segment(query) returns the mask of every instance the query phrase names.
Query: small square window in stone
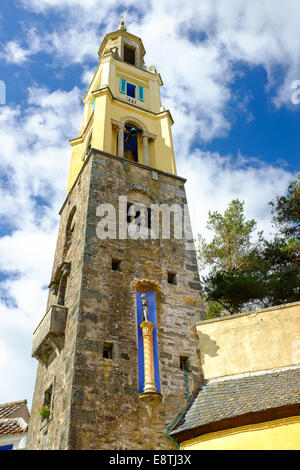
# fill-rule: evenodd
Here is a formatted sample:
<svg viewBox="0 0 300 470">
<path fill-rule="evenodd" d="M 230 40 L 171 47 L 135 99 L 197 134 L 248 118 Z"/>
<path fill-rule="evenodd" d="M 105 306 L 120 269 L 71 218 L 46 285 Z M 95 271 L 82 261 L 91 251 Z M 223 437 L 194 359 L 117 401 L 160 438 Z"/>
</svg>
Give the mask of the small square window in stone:
<svg viewBox="0 0 300 470">
<path fill-rule="evenodd" d="M 188 372 L 189 370 L 189 358 L 186 356 L 180 356 L 180 368 L 183 372 L 184 371 Z"/>
<path fill-rule="evenodd" d="M 112 271 L 121 271 L 121 260 L 113 259 L 112 260 Z"/>
<path fill-rule="evenodd" d="M 168 283 L 172 285 L 177 285 L 177 275 L 175 273 L 169 272 L 168 273 Z"/>
<path fill-rule="evenodd" d="M 113 359 L 113 344 L 109 343 L 104 343 L 103 348 L 103 358 L 108 359 Z"/>
</svg>

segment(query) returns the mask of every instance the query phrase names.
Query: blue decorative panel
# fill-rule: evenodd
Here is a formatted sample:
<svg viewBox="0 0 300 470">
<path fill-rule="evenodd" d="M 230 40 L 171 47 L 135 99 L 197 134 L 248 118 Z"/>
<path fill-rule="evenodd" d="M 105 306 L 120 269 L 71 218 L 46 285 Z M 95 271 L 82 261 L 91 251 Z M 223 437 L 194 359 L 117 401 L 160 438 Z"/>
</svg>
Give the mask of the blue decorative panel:
<svg viewBox="0 0 300 470">
<path fill-rule="evenodd" d="M 153 331 L 153 347 L 154 359 L 155 377 L 155 381 L 158 393 L 160 393 L 160 385 L 159 364 L 158 347 L 157 332 L 157 328 L 156 324 L 157 320 L 156 315 L 156 311 L 155 294 L 154 289 L 145 293 L 149 302 L 149 321 L 155 324 Z M 142 331 L 139 327 L 142 322 L 142 302 L 141 298 L 142 292 L 136 291 L 137 311 L 138 337 L 138 361 L 139 389 L 139 393 L 143 393 L 144 381 L 144 355 L 143 344 Z"/>
<path fill-rule="evenodd" d="M 125 94 L 126 92 L 126 80 L 122 78 L 120 80 L 120 92 Z"/>
<path fill-rule="evenodd" d="M 0 450 L 12 450 L 13 448 L 13 444 L 10 445 L 0 446 Z"/>
<path fill-rule="evenodd" d="M 144 101 L 144 88 L 142 86 L 138 86 L 138 98 L 140 101 Z"/>
</svg>

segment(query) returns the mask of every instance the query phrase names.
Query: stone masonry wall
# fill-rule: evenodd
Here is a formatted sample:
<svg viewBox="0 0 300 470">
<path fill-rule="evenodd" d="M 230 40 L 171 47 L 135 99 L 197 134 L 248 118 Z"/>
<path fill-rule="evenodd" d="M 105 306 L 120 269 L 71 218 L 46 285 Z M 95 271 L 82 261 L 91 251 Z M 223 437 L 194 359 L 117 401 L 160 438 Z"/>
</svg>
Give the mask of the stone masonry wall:
<svg viewBox="0 0 300 470">
<path fill-rule="evenodd" d="M 68 308 L 68 315 L 65 345 L 60 355 L 47 367 L 39 365 L 33 404 L 33 409 L 40 403 L 47 385 L 55 379 L 52 418 L 48 425 L 47 449 L 174 449 L 174 443 L 166 437 L 166 429 L 186 403 L 184 375 L 180 368 L 180 355 L 189 357 L 190 370 L 188 374 L 190 394 L 198 387 L 202 377 L 197 339 L 194 324 L 202 318 L 199 279 L 195 251 L 186 251 L 184 240 L 100 240 L 95 233 L 100 218 L 95 213 L 101 203 L 112 203 L 117 209 L 119 196 L 125 195 L 130 191 L 139 191 L 152 199 L 153 203 L 186 204 L 184 181 L 180 178 L 160 172 L 158 181 L 152 180 L 152 170 L 139 164 L 93 150 L 85 164 L 63 208 L 53 273 L 63 260 L 71 262 L 71 270 L 68 280 L 65 304 Z M 161 400 L 142 400 L 138 393 L 138 363 L 136 297 L 134 282 L 143 279 L 151 279 L 159 284 L 161 293 L 156 295 L 158 344 L 161 388 Z M 32 415 L 29 430 L 28 448 L 42 448 L 41 417 Z M 73 205 L 77 206 L 76 224 L 70 248 L 65 260 L 63 252 L 66 222 Z M 106 342 L 113 345 L 113 359 L 103 358 L 103 346 Z M 177 273 L 177 285 L 168 284 L 167 272 Z M 121 260 L 121 271 L 112 271 L 112 258 Z M 56 302 L 56 297 L 50 292 L 48 306 Z"/>
<path fill-rule="evenodd" d="M 27 449 L 41 449 L 45 445 L 50 449 L 65 449 L 68 443 L 72 385 L 74 371 L 75 351 L 78 323 L 78 314 L 80 298 L 81 277 L 84 248 L 84 238 L 89 186 L 89 167 L 85 165 L 80 176 L 66 200 L 61 212 L 61 218 L 51 280 L 53 278 L 58 266 L 65 261 L 71 263 L 71 271 L 68 277 L 65 300 L 65 304 L 68 308 L 68 313 L 64 346 L 58 358 L 53 354 L 48 367 L 38 363 L 38 368 L 30 420 L 27 445 Z M 52 383 L 53 389 L 52 408 L 49 422 L 42 420 L 36 409 L 42 405 L 45 391 L 49 388 Z M 66 254 L 64 250 L 66 234 L 66 226 L 69 215 L 75 205 L 76 209 L 76 223 L 70 247 Z M 50 290 L 46 311 L 53 305 L 57 304 L 57 297 Z"/>
<path fill-rule="evenodd" d="M 182 179 L 159 173 L 159 181 L 152 180 L 152 171 L 142 166 L 130 162 L 126 171 L 122 159 L 112 157 L 98 151 L 93 157 L 86 232 L 79 325 L 76 349 L 76 365 L 73 393 L 74 398 L 71 413 L 70 448 L 109 449 L 169 449 L 175 446 L 166 436 L 165 431 L 186 402 L 184 375 L 179 366 L 180 356 L 188 356 L 190 363 L 189 384 L 191 392 L 198 385 L 200 377 L 199 353 L 193 324 L 200 316 L 199 278 L 195 252 L 185 252 L 184 240 L 100 240 L 96 234 L 96 226 L 100 219 L 95 214 L 100 203 L 110 203 L 117 207 L 118 197 L 134 190 L 144 193 L 156 203 L 186 204 L 186 197 Z M 146 279 L 158 281 L 162 294 L 156 297 L 162 402 L 154 406 L 140 399 L 138 393 L 138 362 L 136 302 L 134 280 Z M 102 358 L 103 344 L 107 342 L 113 344 L 113 360 Z M 177 273 L 177 286 L 170 285 L 167 281 L 167 271 Z M 112 271 L 111 265 L 112 257 L 121 261 L 121 271 Z"/>
</svg>

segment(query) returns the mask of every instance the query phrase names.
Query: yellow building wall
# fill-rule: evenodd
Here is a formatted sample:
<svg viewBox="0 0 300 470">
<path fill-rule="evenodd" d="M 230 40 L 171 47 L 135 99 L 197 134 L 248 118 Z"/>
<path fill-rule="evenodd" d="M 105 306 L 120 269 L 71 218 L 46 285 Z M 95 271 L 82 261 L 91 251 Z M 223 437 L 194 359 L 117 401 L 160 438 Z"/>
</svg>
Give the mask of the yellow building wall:
<svg viewBox="0 0 300 470">
<path fill-rule="evenodd" d="M 300 364 L 300 303 L 288 304 L 282 306 L 230 317 L 219 318 L 198 323 L 196 327 L 198 336 L 202 367 L 205 379 L 227 376 L 242 373 L 271 369 Z"/>
<path fill-rule="evenodd" d="M 134 108 L 127 104 L 119 101 L 112 101 L 108 107 L 107 105 L 106 120 L 106 132 L 111 133 L 112 125 L 110 120 L 120 121 L 126 117 L 129 121 L 131 117 L 134 122 L 135 118 L 143 123 L 149 133 L 156 135 L 156 137 L 152 145 L 153 151 L 149 152 L 150 162 L 150 166 L 166 172 L 174 174 L 176 171 L 173 147 L 171 125 L 170 119 L 167 113 L 163 113 L 157 116 L 140 109 Z M 139 162 L 143 164 L 142 142 L 140 138 L 139 157 Z M 103 150 L 109 153 L 112 153 L 112 149 L 107 138 L 107 146 L 105 146 Z M 101 148 L 98 146 L 102 142 L 95 140 L 95 148 Z"/>
<path fill-rule="evenodd" d="M 196 438 L 192 440 L 183 442 L 180 446 L 181 450 L 300 450 L 300 417 L 298 416 L 258 424 L 245 426 L 229 430 L 212 433 Z"/>
<path fill-rule="evenodd" d="M 84 99 L 85 106 L 81 134 L 71 142 L 72 148 L 72 154 L 67 192 L 71 189 L 84 162 L 83 155 L 89 130 L 93 126 L 92 147 L 114 155 L 117 153 L 116 138 L 116 133 L 112 125 L 112 120 L 121 122 L 125 117 L 134 121 L 135 118 L 143 124 L 149 133 L 156 136 L 155 141 L 149 141 L 149 163 L 152 167 L 165 172 L 176 174 L 176 169 L 171 128 L 172 120 L 169 114 L 161 107 L 160 94 L 161 79 L 159 75 L 145 71 L 116 60 L 109 56 L 104 58 L 97 70 L 92 83 Z M 125 101 L 125 95 L 120 92 L 120 77 L 125 79 L 136 86 L 140 85 L 144 87 L 144 101 L 137 100 L 136 105 L 131 105 Z M 142 139 L 139 135 L 138 144 L 139 163 L 144 163 Z M 96 99 L 94 113 L 91 117 L 91 106 L 92 98 Z"/>
</svg>

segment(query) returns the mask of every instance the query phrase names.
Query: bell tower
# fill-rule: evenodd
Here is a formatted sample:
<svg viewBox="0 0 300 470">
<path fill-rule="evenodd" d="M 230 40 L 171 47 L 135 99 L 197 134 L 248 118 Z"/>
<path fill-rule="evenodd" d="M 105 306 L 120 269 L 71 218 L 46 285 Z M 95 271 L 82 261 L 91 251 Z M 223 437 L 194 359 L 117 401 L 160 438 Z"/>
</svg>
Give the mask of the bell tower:
<svg viewBox="0 0 300 470">
<path fill-rule="evenodd" d="M 160 97 L 161 77 L 154 67 L 146 67 L 144 62 L 145 50 L 141 39 L 128 33 L 123 20 L 116 31 L 106 35 L 99 49 L 99 64 L 85 97 L 82 127 L 77 137 L 71 141 L 72 152 L 67 194 L 60 212 L 61 217 L 46 312 L 33 334 L 32 356 L 38 360 L 38 366 L 27 447 L 31 449 L 175 449 L 176 445 L 168 430 L 201 380 L 200 360 L 195 323 L 203 318 L 197 262 L 190 226 L 183 178 L 176 175 L 171 127 L 173 122 L 170 112 L 162 106 Z"/>
<path fill-rule="evenodd" d="M 145 49 L 141 39 L 127 32 L 126 27 L 121 23 L 118 30 L 106 35 L 99 49 L 99 64 L 86 95 L 83 99 L 84 109 L 82 127 L 77 138 L 70 141 L 73 149 L 68 186 L 69 192 L 88 154 L 90 148 L 96 148 L 105 152 L 132 160 L 172 174 L 176 174 L 171 127 L 173 123 L 172 116 L 161 104 L 160 89 L 163 83 L 160 75 L 153 66 L 147 68 L 144 63 Z"/>
</svg>

